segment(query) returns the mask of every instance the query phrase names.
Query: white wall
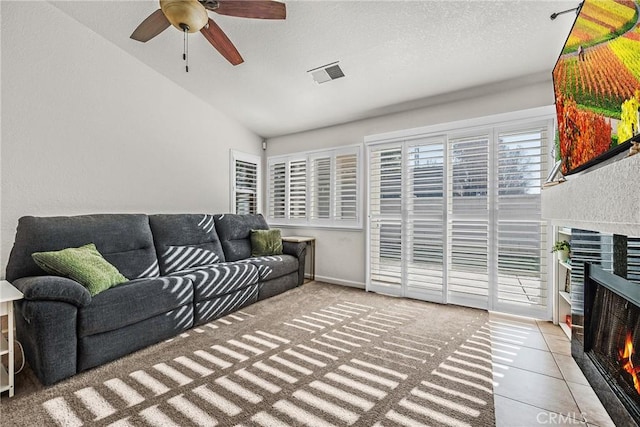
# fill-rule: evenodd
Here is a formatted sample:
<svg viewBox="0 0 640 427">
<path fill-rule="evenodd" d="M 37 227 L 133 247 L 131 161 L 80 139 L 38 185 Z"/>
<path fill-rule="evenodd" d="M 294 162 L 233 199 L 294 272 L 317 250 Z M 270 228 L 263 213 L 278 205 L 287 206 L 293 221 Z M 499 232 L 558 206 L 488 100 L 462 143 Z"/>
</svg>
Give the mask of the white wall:
<svg viewBox="0 0 640 427">
<path fill-rule="evenodd" d="M 554 103 L 553 89 L 550 70 L 548 75 L 530 77 L 461 93 L 445 95 L 434 100 L 432 105 L 407 112 L 394 114 L 301 133 L 269 139 L 267 143 L 267 156 L 362 143 L 365 136 L 411 128 L 420 127 L 550 105 Z M 366 242 L 366 230 L 340 230 L 297 228 L 285 228 L 282 234 L 316 236 L 316 278 L 334 283 L 363 287 L 365 282 Z M 374 97 L 375 90 L 371 89 Z M 364 177 L 365 184 L 368 179 Z"/>
<path fill-rule="evenodd" d="M 25 215 L 67 215 L 104 212 L 140 212 L 144 213 L 201 212 L 219 213 L 229 211 L 229 148 L 261 156 L 261 138 L 206 104 L 46 2 L 11 2 L 1 1 L 1 100 L 2 98 L 0 276 L 4 277 L 4 270 L 13 241 L 18 218 Z"/>
</svg>

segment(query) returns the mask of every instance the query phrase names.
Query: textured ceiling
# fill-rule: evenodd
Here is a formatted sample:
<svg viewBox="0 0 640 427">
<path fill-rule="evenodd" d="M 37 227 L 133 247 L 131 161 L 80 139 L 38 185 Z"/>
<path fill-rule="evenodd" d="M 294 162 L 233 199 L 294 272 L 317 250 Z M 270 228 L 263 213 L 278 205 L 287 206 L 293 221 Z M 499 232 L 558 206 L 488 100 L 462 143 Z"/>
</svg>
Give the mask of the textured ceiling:
<svg viewBox="0 0 640 427">
<path fill-rule="evenodd" d="M 190 71 L 185 73 L 182 58 L 183 35 L 172 27 L 145 44 L 131 40 L 129 36 L 141 21 L 158 8 L 157 1 L 89 1 L 51 2 L 58 8 L 181 86 L 232 117 L 263 137 L 271 137 L 350 121 L 428 104 L 432 97 L 502 81 L 550 73 L 573 23 L 576 14 L 562 15 L 553 22 L 548 18 L 551 13 L 577 6 L 578 1 L 532 0 L 507 0 L 425 1 L 286 1 L 288 18 L 284 21 L 267 21 L 210 15 L 232 40 L 245 60 L 243 64 L 233 67 L 216 52 L 200 34 L 192 34 L 189 39 Z M 306 71 L 338 60 L 347 77 L 317 85 Z"/>
</svg>

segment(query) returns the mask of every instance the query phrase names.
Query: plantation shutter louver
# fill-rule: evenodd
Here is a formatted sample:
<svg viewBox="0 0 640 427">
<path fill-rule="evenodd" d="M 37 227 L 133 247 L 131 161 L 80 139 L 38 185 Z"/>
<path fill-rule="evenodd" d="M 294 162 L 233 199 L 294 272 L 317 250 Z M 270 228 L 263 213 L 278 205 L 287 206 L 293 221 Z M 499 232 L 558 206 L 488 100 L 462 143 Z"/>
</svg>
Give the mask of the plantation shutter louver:
<svg viewBox="0 0 640 427">
<path fill-rule="evenodd" d="M 236 184 L 235 213 L 240 214 L 253 214 L 257 213 L 257 164 L 236 160 L 236 172 L 235 170 Z"/>
<path fill-rule="evenodd" d="M 629 237 L 627 247 L 627 279 L 631 281 L 636 283 L 640 283 L 640 238 L 635 238 Z"/>
<path fill-rule="evenodd" d="M 307 164 L 306 160 L 296 160 L 290 162 L 289 167 L 289 219 L 306 219 L 306 204 L 307 182 Z"/>
<path fill-rule="evenodd" d="M 510 304 L 523 306 L 529 311 L 543 312 L 548 303 L 546 280 L 547 266 L 547 252 L 542 244 L 546 233 L 546 225 L 541 219 L 541 187 L 545 174 L 545 148 L 549 142 L 546 126 L 541 127 L 498 132 L 497 160 L 498 164 L 497 229 L 498 284 L 497 299 L 498 304 Z"/>
<path fill-rule="evenodd" d="M 335 190 L 333 200 L 334 212 L 335 218 L 342 220 L 358 220 L 358 202 L 357 198 L 358 190 L 358 181 L 357 154 L 344 154 L 336 155 L 335 162 Z"/>
<path fill-rule="evenodd" d="M 369 261 L 371 282 L 375 288 L 384 291 L 388 286 L 399 290 L 402 279 L 401 257 L 402 253 L 402 235 L 401 231 L 402 219 L 402 148 L 396 145 L 382 147 L 376 147 L 372 149 L 369 157 L 370 221 L 369 229 L 370 239 L 370 248 Z"/>
<path fill-rule="evenodd" d="M 286 162 L 276 162 L 269 165 L 269 217 L 274 219 L 279 218 L 286 218 L 286 213 L 287 202 L 286 198 L 287 188 L 286 190 L 287 177 Z"/>
<path fill-rule="evenodd" d="M 312 166 L 311 173 L 311 210 L 310 214 L 312 219 L 329 219 L 331 216 L 331 157 L 321 157 L 319 158 L 313 158 L 311 162 Z"/>
<path fill-rule="evenodd" d="M 450 183 L 449 187 L 450 197 L 449 226 L 448 230 L 450 245 L 448 284 L 449 302 L 480 308 L 487 308 L 489 299 L 489 247 L 490 243 L 489 220 L 489 135 L 476 135 L 468 137 L 454 138 L 449 141 Z"/>
<path fill-rule="evenodd" d="M 444 165 L 444 138 L 434 138 L 410 142 L 406 151 L 404 166 L 406 170 L 407 183 L 405 187 L 406 227 L 404 240 L 406 249 L 404 253 L 407 261 L 407 289 L 406 296 L 415 297 L 439 302 L 443 301 L 445 234 L 443 225 L 445 218 L 446 203 Z"/>
</svg>

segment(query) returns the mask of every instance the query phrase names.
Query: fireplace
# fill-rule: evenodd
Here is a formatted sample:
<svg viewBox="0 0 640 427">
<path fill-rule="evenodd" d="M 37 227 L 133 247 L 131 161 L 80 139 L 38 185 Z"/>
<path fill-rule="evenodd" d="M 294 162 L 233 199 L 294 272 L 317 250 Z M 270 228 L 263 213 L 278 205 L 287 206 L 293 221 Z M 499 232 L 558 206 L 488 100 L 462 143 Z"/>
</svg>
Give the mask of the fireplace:
<svg viewBox="0 0 640 427">
<path fill-rule="evenodd" d="M 640 426 L 640 285 L 608 272 L 596 265 L 586 263 L 584 271 L 584 297 L 583 316 L 578 316 L 574 313 L 574 325 L 572 337 L 572 354 L 616 425 Z"/>
</svg>

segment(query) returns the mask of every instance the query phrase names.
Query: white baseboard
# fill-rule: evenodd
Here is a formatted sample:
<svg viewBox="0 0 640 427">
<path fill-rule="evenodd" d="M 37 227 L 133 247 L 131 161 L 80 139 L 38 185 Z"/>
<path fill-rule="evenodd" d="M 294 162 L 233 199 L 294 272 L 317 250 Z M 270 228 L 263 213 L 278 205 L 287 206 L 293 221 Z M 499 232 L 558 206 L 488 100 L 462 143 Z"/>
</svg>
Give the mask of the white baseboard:
<svg viewBox="0 0 640 427">
<path fill-rule="evenodd" d="M 315 279 L 317 281 L 333 284 L 356 288 L 361 289 L 365 289 L 365 284 L 360 282 L 346 280 L 334 278 L 332 277 L 320 276 L 316 274 Z"/>
</svg>

